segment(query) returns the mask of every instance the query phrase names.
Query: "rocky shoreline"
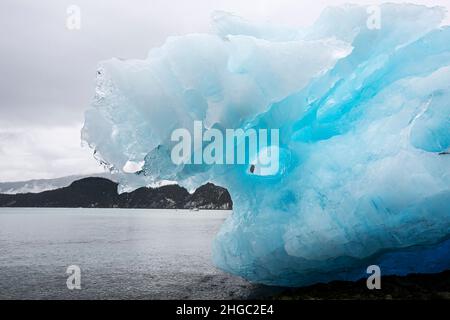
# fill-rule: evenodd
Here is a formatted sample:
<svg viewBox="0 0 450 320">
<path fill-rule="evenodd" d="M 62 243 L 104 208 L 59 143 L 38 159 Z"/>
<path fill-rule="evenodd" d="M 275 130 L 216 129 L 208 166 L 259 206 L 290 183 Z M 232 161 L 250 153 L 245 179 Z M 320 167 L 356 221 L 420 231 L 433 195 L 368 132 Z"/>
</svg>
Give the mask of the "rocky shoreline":
<svg viewBox="0 0 450 320">
<path fill-rule="evenodd" d="M 430 300 L 441 299 L 450 300 L 450 269 L 444 272 L 433 274 L 412 274 L 404 276 L 383 276 L 381 279 L 381 290 L 368 290 L 366 284 L 366 279 L 361 279 L 355 282 L 347 281 L 334 281 L 326 284 L 322 283 L 300 288 L 281 288 L 273 287 L 273 294 L 269 295 L 263 295 L 259 298 L 270 300 Z M 264 290 L 268 291 L 268 287 Z"/>
</svg>

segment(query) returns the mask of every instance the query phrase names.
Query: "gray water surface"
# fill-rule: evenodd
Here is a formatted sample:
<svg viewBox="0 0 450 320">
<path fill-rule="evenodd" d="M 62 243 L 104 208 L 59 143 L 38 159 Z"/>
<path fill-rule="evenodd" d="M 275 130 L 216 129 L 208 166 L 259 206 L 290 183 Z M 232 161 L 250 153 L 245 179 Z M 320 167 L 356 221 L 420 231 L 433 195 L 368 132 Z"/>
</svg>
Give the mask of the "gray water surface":
<svg viewBox="0 0 450 320">
<path fill-rule="evenodd" d="M 238 299 L 251 297 L 259 288 L 242 279 L 225 273 L 215 268 L 211 261 L 211 243 L 220 226 L 230 213 L 229 211 L 146 210 L 124 209 L 92 209 L 0 208 L 0 299 Z M 67 278 L 66 269 L 70 264 L 81 267 L 81 290 L 68 290 L 66 283 Z"/>
</svg>

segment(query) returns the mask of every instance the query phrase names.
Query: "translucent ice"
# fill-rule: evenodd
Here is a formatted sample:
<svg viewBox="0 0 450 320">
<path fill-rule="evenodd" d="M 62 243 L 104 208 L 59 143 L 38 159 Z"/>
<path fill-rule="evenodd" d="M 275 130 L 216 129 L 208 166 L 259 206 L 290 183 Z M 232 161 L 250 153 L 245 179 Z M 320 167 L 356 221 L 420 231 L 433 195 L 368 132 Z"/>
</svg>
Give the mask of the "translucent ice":
<svg viewBox="0 0 450 320">
<path fill-rule="evenodd" d="M 382 274 L 404 274 L 412 272 L 435 272 L 450 268 L 450 80 L 450 27 L 440 26 L 444 15 L 443 8 L 387 4 L 380 7 L 380 29 L 367 28 L 367 7 L 350 5 L 327 9 L 312 27 L 299 30 L 267 25 L 255 25 L 235 16 L 220 12 L 213 15 L 217 34 L 196 34 L 169 38 L 164 45 L 151 51 L 145 60 L 108 60 L 99 65 L 95 99 L 87 112 L 82 137 L 95 151 L 96 157 L 118 175 L 121 192 L 163 180 L 176 181 L 190 190 L 210 180 L 229 189 L 233 199 L 234 213 L 223 226 L 214 244 L 213 258 L 218 267 L 256 282 L 294 286 L 338 279 L 356 279 L 364 275 L 368 265 L 379 264 Z M 171 133 L 179 127 L 192 131 L 195 120 L 202 121 L 206 128 L 235 128 L 280 129 L 280 172 L 267 176 L 248 171 L 248 165 L 175 165 L 170 159 Z"/>
</svg>

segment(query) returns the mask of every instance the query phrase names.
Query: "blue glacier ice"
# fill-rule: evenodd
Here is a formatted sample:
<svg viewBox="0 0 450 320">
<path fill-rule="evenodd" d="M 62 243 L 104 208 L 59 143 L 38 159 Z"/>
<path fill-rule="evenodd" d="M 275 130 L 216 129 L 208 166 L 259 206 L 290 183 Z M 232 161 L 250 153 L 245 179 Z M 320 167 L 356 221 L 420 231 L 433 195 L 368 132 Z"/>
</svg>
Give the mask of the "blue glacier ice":
<svg viewBox="0 0 450 320">
<path fill-rule="evenodd" d="M 268 25 L 258 25 L 224 12 L 215 12 L 212 18 L 216 33 L 170 37 L 161 47 L 152 49 L 145 60 L 108 60 L 99 64 L 95 98 L 86 113 L 82 137 L 95 151 L 96 158 L 117 175 L 121 192 L 156 184 L 162 180 L 175 181 L 191 190 L 208 181 L 225 187 L 230 191 L 234 204 L 233 214 L 223 225 L 213 245 L 213 259 L 217 267 L 255 282 L 276 285 L 298 286 L 333 280 L 354 280 L 366 275 L 367 265 L 378 264 L 383 275 L 419 272 L 438 272 L 450 268 L 450 67 L 450 27 L 441 24 L 446 12 L 440 7 L 387 4 L 381 6 L 381 29 L 367 28 L 368 7 L 355 5 L 327 8 L 313 26 L 300 29 Z M 205 128 L 236 128 L 279 129 L 281 170 L 276 174 L 265 176 L 250 173 L 247 165 L 174 165 L 170 157 L 171 133 L 179 127 L 192 131 L 195 120 L 203 122 Z"/>
</svg>

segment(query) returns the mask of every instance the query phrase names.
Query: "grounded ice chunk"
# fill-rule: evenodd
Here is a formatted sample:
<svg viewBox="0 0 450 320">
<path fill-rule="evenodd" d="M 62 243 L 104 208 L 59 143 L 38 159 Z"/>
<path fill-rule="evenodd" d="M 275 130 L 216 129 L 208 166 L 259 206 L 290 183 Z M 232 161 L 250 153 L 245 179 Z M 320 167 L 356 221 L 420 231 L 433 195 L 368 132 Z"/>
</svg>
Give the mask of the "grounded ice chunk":
<svg viewBox="0 0 450 320">
<path fill-rule="evenodd" d="M 82 137 L 96 152 L 96 156 L 117 174 L 122 192 L 163 180 L 176 181 L 191 190 L 208 181 L 227 187 L 233 197 L 234 213 L 223 226 L 214 243 L 213 258 L 218 267 L 256 282 L 293 286 L 340 279 L 356 279 L 364 275 L 368 265 L 379 264 L 383 275 L 441 271 L 450 267 L 450 174 L 450 27 L 439 27 L 444 16 L 443 9 L 412 5 L 381 5 L 381 29 L 367 29 L 367 7 L 350 5 L 327 9 L 312 27 L 296 30 L 267 25 L 259 26 L 225 13 L 214 14 L 217 34 L 198 34 L 169 38 L 162 47 L 151 50 L 147 59 L 124 61 L 114 59 L 100 63 L 95 99 L 86 114 Z M 173 164 L 171 132 L 182 127 L 193 133 L 195 121 L 201 121 L 206 129 L 279 129 L 279 164 L 274 173 L 255 162 L 235 165 Z M 252 159 L 264 158 L 264 148 L 251 155 Z"/>
</svg>

